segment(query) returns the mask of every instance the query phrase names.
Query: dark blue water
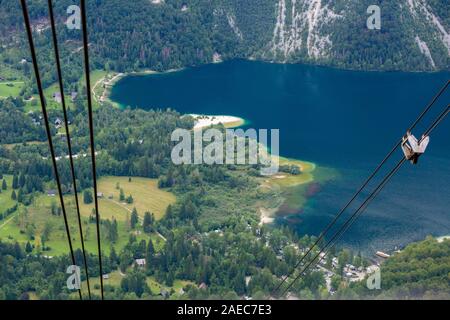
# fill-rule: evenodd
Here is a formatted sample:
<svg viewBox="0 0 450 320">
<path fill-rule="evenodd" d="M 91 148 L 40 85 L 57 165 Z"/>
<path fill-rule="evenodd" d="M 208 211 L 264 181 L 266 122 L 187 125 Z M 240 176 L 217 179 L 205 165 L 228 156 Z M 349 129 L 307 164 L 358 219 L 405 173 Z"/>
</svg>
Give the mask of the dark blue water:
<svg viewBox="0 0 450 320">
<path fill-rule="evenodd" d="M 300 233 L 318 234 L 346 202 L 361 183 L 394 145 L 431 99 L 450 77 L 450 73 L 375 73 L 346 71 L 303 65 L 283 65 L 244 61 L 232 61 L 221 64 L 208 65 L 167 74 L 128 77 L 123 79 L 113 88 L 111 98 L 122 105 L 143 108 L 172 108 L 184 113 L 235 115 L 250 121 L 250 126 L 256 128 L 280 128 L 280 151 L 283 156 L 312 161 L 322 167 L 330 167 L 339 170 L 339 177 L 320 186 L 320 192 L 310 198 L 307 204 L 296 217 L 296 227 Z M 428 152 L 418 166 L 405 165 L 343 239 L 343 243 L 361 251 L 388 250 L 422 238 L 429 234 L 437 236 L 450 233 L 450 117 L 432 135 Z M 449 89 L 414 132 L 420 136 L 425 128 L 450 101 Z M 401 154 L 397 153 L 387 168 L 400 158 Z M 294 223 L 284 216 L 279 223 Z"/>
</svg>

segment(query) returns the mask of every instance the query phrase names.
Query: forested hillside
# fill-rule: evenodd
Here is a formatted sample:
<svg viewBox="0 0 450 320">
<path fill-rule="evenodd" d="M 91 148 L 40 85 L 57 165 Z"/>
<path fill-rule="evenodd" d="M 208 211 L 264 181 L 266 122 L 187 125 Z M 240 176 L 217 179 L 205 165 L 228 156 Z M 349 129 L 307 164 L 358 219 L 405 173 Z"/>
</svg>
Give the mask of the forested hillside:
<svg viewBox="0 0 450 320">
<path fill-rule="evenodd" d="M 406 249 L 387 261 L 382 268 L 383 286 L 385 291 L 384 296 L 389 296 L 395 298 L 430 298 L 450 299 L 450 241 L 446 240 L 442 242 L 438 242 L 435 238 L 429 237 L 425 241 L 409 245 Z"/>
<path fill-rule="evenodd" d="M 95 100 L 94 120 L 98 178 L 114 185 L 100 198 L 110 205 L 99 209 L 104 272 L 109 278 L 105 290 L 107 299 L 217 298 L 269 298 L 280 281 L 296 264 L 297 258 L 315 242 L 315 237 L 301 237 L 289 228 L 264 225 L 263 212 L 274 210 L 285 202 L 284 187 L 259 176 L 259 165 L 233 166 L 175 166 L 170 159 L 172 144 L 170 137 L 175 128 L 193 129 L 194 120 L 170 109 L 164 110 L 115 108 L 107 102 L 101 105 Z M 148 69 L 161 71 L 237 58 L 293 63 L 308 63 L 363 70 L 450 70 L 450 4 L 443 0 L 358 1 L 354 0 L 166 0 L 156 4 L 149 0 L 88 0 L 89 44 L 93 74 L 92 89 L 110 74 Z M 19 1 L 0 0 L 0 90 L 0 157 L 0 299 L 76 299 L 76 294 L 66 289 L 64 269 L 70 262 L 60 207 L 55 197 L 57 193 L 42 116 L 39 108 L 28 45 Z M 382 265 L 382 292 L 368 292 L 363 282 L 350 285 L 343 268 L 350 263 L 364 271 L 369 263 L 359 254 L 345 249 L 331 252 L 321 267 L 316 267 L 291 289 L 292 297 L 301 299 L 364 298 L 411 298 L 448 297 L 450 278 L 450 241 L 439 243 L 431 238 L 421 243 L 411 245 Z M 96 223 L 95 213 L 88 205 L 92 203 L 92 165 L 88 155 L 90 145 L 83 76 L 82 44 L 79 30 L 66 29 L 67 8 L 74 0 L 60 0 L 55 2 L 65 85 L 68 94 L 72 93 L 68 112 L 79 195 L 82 200 L 82 220 L 88 252 L 87 262 L 91 277 L 100 277 L 95 250 L 88 246 L 97 236 L 90 230 Z M 56 77 L 46 0 L 28 0 L 45 94 L 48 101 L 50 123 L 64 199 L 74 198 L 74 188 L 69 166 L 66 134 L 63 126 L 56 124 L 62 117 L 62 110 L 52 95 L 57 92 Z M 138 200 L 140 190 L 125 193 L 124 188 L 135 187 L 134 180 L 145 181 L 145 187 L 174 198 L 159 214 Z M 366 29 L 367 7 L 374 2 L 380 4 L 382 11 L 382 30 Z M 305 173 L 295 163 L 280 167 L 288 179 L 302 178 Z M 78 235 L 76 222 L 71 224 L 72 237 L 77 244 Z M 76 262 L 83 265 L 82 251 L 75 250 Z M 146 259 L 146 266 L 136 266 L 136 259 Z M 94 284 L 94 297 L 99 297 L 99 284 Z M 83 270 L 82 280 L 87 281 Z"/>
<path fill-rule="evenodd" d="M 103 209 L 100 205 L 103 271 L 115 279 L 107 282 L 105 289 L 107 299 L 210 298 L 237 299 L 246 295 L 267 298 L 281 276 L 286 274 L 295 262 L 298 252 L 311 245 L 314 239 L 307 236 L 300 238 L 287 228 L 274 228 L 260 224 L 260 206 L 272 206 L 280 201 L 280 192 L 276 189 L 260 190 L 259 166 L 240 166 L 175 166 L 170 160 L 171 145 L 170 136 L 175 128 L 193 128 L 193 119 L 169 110 L 146 111 L 114 108 L 107 104 L 95 111 L 96 145 L 98 163 L 97 172 L 98 177 L 113 176 L 112 180 L 124 177 L 123 184 L 117 183 L 115 188 L 121 192 L 136 179 L 153 177 L 160 189 L 175 194 L 176 201 L 167 207 L 160 220 L 155 220 L 149 207 L 139 212 L 134 208 L 129 215 L 113 207 Z M 61 299 L 78 298 L 65 287 L 63 268 L 68 262 L 67 240 L 64 236 L 61 209 L 48 190 L 54 187 L 51 162 L 48 157 L 48 146 L 43 140 L 42 125 L 33 113 L 25 113 L 20 99 L 9 98 L 0 101 L 0 108 L 12 113 L 17 125 L 0 130 L 0 136 L 6 136 L 11 144 L 0 146 L 1 205 L 0 214 L 0 299 Z M 88 151 L 87 113 L 81 110 L 71 110 L 69 114 L 73 127 L 72 134 L 75 153 L 80 154 Z M 62 181 L 62 190 L 66 199 L 73 194 L 69 171 L 65 141 L 54 128 L 52 132 Z M 83 189 L 83 204 L 92 203 L 90 159 L 78 156 L 75 165 L 79 189 Z M 318 295 L 323 289 L 322 275 L 315 273 L 311 279 L 319 284 L 308 290 L 308 282 L 301 283 L 296 290 Z M 99 276 L 97 260 L 92 250 L 88 250 L 89 273 L 93 278 Z M 83 229 L 88 230 L 95 221 L 92 211 L 83 216 Z M 147 259 L 146 267 L 138 269 L 134 259 Z M 70 227 L 74 243 L 77 243 L 76 221 Z M 81 250 L 76 250 L 76 261 L 80 265 L 84 264 Z M 4 112 L 0 114 L 1 123 L 8 121 L 8 114 Z M 132 204 L 134 200 L 131 196 L 117 200 Z M 91 233 L 84 238 L 86 244 L 96 236 Z M 59 114 L 53 109 L 49 115 L 52 120 Z M 116 201 L 113 195 L 108 195 L 109 202 Z M 49 256 L 60 245 L 62 250 Z M 98 284 L 94 296 L 99 297 Z M 38 206 L 48 201 L 49 205 Z M 82 280 L 87 279 L 83 271 Z"/>
<path fill-rule="evenodd" d="M 280 62 L 299 62 L 328 65 L 344 68 L 368 70 L 441 70 L 450 68 L 450 2 L 442 0 L 361 1 L 351 0 L 259 0 L 251 1 L 229 0 L 166 0 L 158 4 L 145 0 L 126 2 L 118 0 L 88 1 L 91 52 L 94 66 L 122 72 L 141 69 L 165 70 L 208 63 L 214 59 L 249 58 Z M 1 14 L 0 38 L 2 42 L 0 53 L 3 61 L 15 65 L 27 52 L 28 48 L 25 41 L 19 2 L 0 0 Z M 73 2 L 65 0 L 56 2 L 56 12 L 60 23 L 59 32 L 63 41 L 63 59 L 76 70 L 80 64 L 80 37 L 79 32 L 66 29 L 63 24 L 67 18 L 66 9 Z M 50 33 L 48 25 L 45 1 L 30 1 L 30 9 L 40 47 L 49 55 Z M 381 9 L 381 30 L 368 30 L 366 23 L 368 16 L 367 7 L 377 3 Z"/>
<path fill-rule="evenodd" d="M 439 241 L 431 236 L 423 241 L 410 244 L 405 249 L 398 253 L 396 253 L 381 265 L 381 290 L 367 290 L 365 281 L 344 288 L 337 294 L 336 298 L 367 299 L 450 299 L 450 240 Z"/>
</svg>

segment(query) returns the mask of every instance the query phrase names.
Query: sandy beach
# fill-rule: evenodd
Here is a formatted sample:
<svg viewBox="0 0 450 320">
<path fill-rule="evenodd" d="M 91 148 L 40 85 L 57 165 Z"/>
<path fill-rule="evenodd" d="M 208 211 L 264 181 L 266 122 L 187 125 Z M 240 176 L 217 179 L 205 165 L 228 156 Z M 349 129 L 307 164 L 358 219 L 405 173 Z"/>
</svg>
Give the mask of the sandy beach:
<svg viewBox="0 0 450 320">
<path fill-rule="evenodd" d="M 450 235 L 446 235 L 444 236 L 438 237 L 436 238 L 439 243 L 440 241 L 440 243 L 446 240 L 450 239 Z"/>
<path fill-rule="evenodd" d="M 241 118 L 233 116 L 204 115 L 190 114 L 196 121 L 194 126 L 194 130 L 197 130 L 209 127 L 213 125 L 223 124 L 227 128 L 232 128 L 239 127 L 245 124 L 245 120 Z"/>
</svg>

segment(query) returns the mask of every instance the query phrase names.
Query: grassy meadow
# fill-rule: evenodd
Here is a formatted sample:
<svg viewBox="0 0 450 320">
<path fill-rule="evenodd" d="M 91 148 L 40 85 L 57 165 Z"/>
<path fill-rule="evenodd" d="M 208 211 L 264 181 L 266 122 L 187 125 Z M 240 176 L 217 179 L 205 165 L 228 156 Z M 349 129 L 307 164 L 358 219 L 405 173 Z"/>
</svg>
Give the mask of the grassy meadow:
<svg viewBox="0 0 450 320">
<path fill-rule="evenodd" d="M 22 81 L 13 81 L 11 82 L 0 82 L 0 98 L 4 98 L 13 97 L 19 96 L 22 89 L 25 83 Z"/>
<path fill-rule="evenodd" d="M 128 223 L 131 210 L 136 207 L 139 215 L 142 220 L 145 210 L 154 213 L 157 219 L 162 218 L 168 205 L 175 202 L 175 195 L 157 188 L 157 179 L 132 178 L 130 183 L 127 178 L 119 177 L 107 177 L 99 179 L 99 191 L 104 193 L 104 197 L 99 200 L 99 212 L 102 220 L 115 218 L 118 223 L 118 240 L 111 244 L 105 236 L 105 229 L 101 227 L 102 250 L 108 254 L 112 245 L 118 250 L 125 246 L 128 241 L 131 230 Z M 34 245 L 36 250 L 42 249 L 42 234 L 49 234 L 48 239 L 44 244 L 51 249 L 42 253 L 49 256 L 54 256 L 69 253 L 69 248 L 64 223 L 63 216 L 52 215 L 52 206 L 59 206 L 59 198 L 41 194 L 35 198 L 32 204 L 27 207 L 21 205 L 17 211 L 6 219 L 0 222 L 0 239 L 7 241 L 17 241 L 23 245 L 29 241 Z M 94 204 L 85 205 L 81 193 L 79 198 L 85 244 L 87 251 L 97 253 L 97 241 L 96 224 L 89 221 L 89 217 L 93 212 Z M 75 200 L 74 195 L 66 195 L 64 199 L 69 223 L 71 236 L 74 248 L 81 248 Z M 11 200 L 11 191 L 10 187 L 0 194 L 0 212 L 14 206 L 15 202 Z M 164 240 L 157 234 L 148 235 L 141 232 L 135 232 L 138 240 L 151 238 L 157 250 L 163 246 Z M 131 194 L 134 199 L 134 204 L 127 204 L 119 202 L 119 191 L 115 188 L 118 182 L 127 196 Z M 11 186 L 12 176 L 5 176 L 8 186 Z"/>
</svg>

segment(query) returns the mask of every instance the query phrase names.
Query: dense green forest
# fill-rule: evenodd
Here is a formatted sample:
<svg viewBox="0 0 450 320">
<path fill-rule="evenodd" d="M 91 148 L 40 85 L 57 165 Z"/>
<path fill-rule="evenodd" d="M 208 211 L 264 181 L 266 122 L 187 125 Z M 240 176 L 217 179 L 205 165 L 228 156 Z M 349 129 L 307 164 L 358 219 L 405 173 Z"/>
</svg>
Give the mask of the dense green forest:
<svg viewBox="0 0 450 320">
<path fill-rule="evenodd" d="M 151 299 L 174 298 L 205 299 L 209 298 L 236 299 L 247 296 L 255 298 L 269 298 L 282 277 L 295 265 L 299 255 L 315 241 L 314 237 L 299 238 L 290 228 L 277 228 L 259 225 L 258 206 L 278 201 L 279 194 L 275 192 L 258 192 L 258 170 L 252 166 L 174 166 L 170 160 L 170 134 L 175 127 L 193 128 L 193 120 L 170 110 L 149 111 L 113 108 L 107 104 L 95 111 L 98 160 L 98 176 L 137 176 L 159 179 L 159 187 L 177 194 L 177 202 L 168 207 L 163 218 L 157 221 L 148 213 L 133 211 L 130 222 L 131 228 L 125 246 L 117 250 L 113 246 L 102 254 L 105 274 L 120 272 L 127 275 L 115 284 L 105 285 L 107 299 Z M 291 289 L 291 296 L 302 299 L 332 299 L 417 298 L 448 297 L 449 241 L 439 243 L 431 238 L 423 242 L 411 245 L 382 264 L 382 290 L 374 292 L 366 289 L 365 282 L 349 282 L 343 269 L 350 264 L 358 268 L 366 268 L 371 262 L 346 249 L 331 252 L 322 265 L 326 269 L 315 268 Z M 53 182 L 53 172 L 41 124 L 33 125 L 33 116 L 22 111 L 23 105 L 20 99 L 0 100 L 0 110 L 7 109 L 10 113 L 0 113 L 0 121 L 5 121 L 12 112 L 16 118 L 16 126 L 6 128 L 11 145 L 0 146 L 0 180 L 6 175 L 13 176 L 12 182 L 5 185 L 1 192 L 16 194 L 17 205 L 1 214 L 0 222 L 33 203 Z M 66 289 L 64 268 L 69 264 L 68 253 L 51 258 L 35 248 L 31 239 L 23 246 L 10 239 L 0 242 L 0 284 L 0 299 L 76 299 L 75 295 Z M 88 148 L 88 133 L 84 110 L 69 115 L 73 123 L 74 147 L 77 152 L 85 152 Z M 76 161 L 77 177 L 81 188 L 88 190 L 92 183 L 89 160 L 80 159 Z M 102 232 L 112 244 L 120 237 L 116 220 L 101 219 Z M 63 192 L 70 194 L 71 184 L 67 161 L 62 160 L 57 163 L 63 175 Z M 98 276 L 98 262 L 94 252 L 90 252 L 87 260 L 91 279 Z M 157 232 L 166 239 L 163 244 L 157 246 L 152 237 L 138 238 L 134 235 L 139 230 L 145 234 Z M 58 156 L 65 155 L 65 143 L 54 130 Z M 147 259 L 145 268 L 135 266 L 135 259 Z M 92 195 L 85 191 L 83 198 L 84 203 L 92 202 Z M 79 265 L 83 264 L 82 252 L 77 249 L 76 260 Z M 55 206 L 50 214 L 61 216 L 60 210 Z M 164 286 L 167 290 L 155 289 L 154 282 Z M 42 143 L 23 143 L 24 139 L 32 139 Z M 325 273 L 333 273 L 328 286 Z M 175 291 L 174 284 L 181 281 L 183 286 Z M 142 225 L 138 224 L 138 214 L 144 217 Z M 23 233 L 28 234 L 30 226 L 25 225 Z M 51 111 L 51 119 L 58 115 L 57 111 Z M 91 216 L 88 223 L 96 223 Z M 334 256 L 338 262 L 332 263 Z M 82 280 L 86 278 L 83 270 Z M 3 128 L 0 134 L 5 135 Z"/>
<path fill-rule="evenodd" d="M 155 219 L 153 212 L 132 210 L 126 223 L 116 221 L 115 217 L 100 219 L 101 229 L 108 246 L 102 253 L 105 274 L 122 275 L 117 283 L 105 287 L 107 299 L 215 298 L 232 299 L 250 297 L 255 299 L 270 298 L 274 288 L 296 263 L 298 256 L 314 243 L 315 237 L 300 237 L 290 229 L 261 225 L 259 209 L 274 208 L 284 200 L 280 190 L 260 188 L 262 179 L 257 165 L 237 166 L 175 166 L 170 160 L 172 131 L 177 128 L 193 129 L 194 120 L 173 110 L 120 109 L 106 103 L 94 111 L 98 177 L 137 177 L 155 179 L 158 188 L 176 196 L 176 201 L 168 206 L 160 219 Z M 367 1 L 313 1 L 167 0 L 158 5 L 146 1 L 88 0 L 91 70 L 126 72 L 148 69 L 160 71 L 213 62 L 213 56 L 223 59 L 246 58 L 283 62 L 317 63 L 345 68 L 377 70 L 427 70 L 450 69 L 449 55 L 439 32 L 424 16 L 423 7 L 438 16 L 445 29 L 449 26 L 449 5 L 443 1 L 413 1 L 418 13 L 415 17 L 403 3 L 379 1 L 384 7 L 383 28 L 378 34 L 365 29 Z M 46 225 L 41 235 L 42 247 L 35 246 L 36 226 L 26 221 L 32 206 L 56 187 L 42 118 L 37 100 L 28 100 L 36 92 L 19 2 L 0 0 L 0 80 L 21 82 L 19 94 L 0 100 L 0 196 L 8 205 L 0 204 L 0 224 L 12 221 L 26 241 L 20 243 L 12 236 L 0 240 L 0 299 L 71 299 L 77 296 L 65 288 L 65 269 L 70 263 L 68 253 L 51 257 L 45 254 L 52 249 L 46 242 L 63 228 L 60 206 L 53 200 L 50 212 L 38 212 L 45 218 L 61 218 L 56 226 Z M 432 238 L 411 245 L 382 264 L 382 291 L 368 292 L 363 281 L 349 284 L 343 268 L 350 264 L 362 270 L 372 263 L 356 252 L 338 249 L 331 252 L 322 265 L 308 274 L 292 288 L 291 295 L 299 299 L 414 298 L 449 297 L 449 240 L 439 243 Z M 74 154 L 89 154 L 89 137 L 84 86 L 82 81 L 83 63 L 79 32 L 64 27 L 69 0 L 55 2 L 66 92 L 79 92 L 68 111 Z M 56 80 L 45 1 L 29 1 L 44 86 L 51 89 Z M 49 115 L 64 197 L 73 195 L 65 130 L 55 125 L 55 121 L 62 118 L 62 111 L 52 103 Z M 80 156 L 76 162 L 76 177 L 84 205 L 92 203 L 92 172 L 90 158 Z M 415 42 L 416 35 L 428 43 L 435 68 L 431 68 L 429 57 L 425 57 Z M 91 277 L 99 277 L 96 252 L 89 252 L 87 263 Z M 313 33 L 302 22 L 315 11 L 317 24 Z M 127 194 L 117 185 L 122 203 L 133 204 L 133 195 Z M 289 174 L 302 175 L 299 167 L 291 165 L 280 168 Z M 284 25 L 276 27 L 281 5 L 286 7 Z M 335 25 L 325 17 L 331 11 L 341 16 Z M 84 263 L 81 251 L 76 250 L 76 261 L 79 266 Z M 93 212 L 84 222 L 86 226 L 96 223 Z M 146 267 L 136 267 L 136 259 L 147 259 Z M 313 44 L 290 50 L 295 42 Z M 321 46 L 325 38 L 333 42 L 331 48 Z"/>
<path fill-rule="evenodd" d="M 125 3 L 119 0 L 88 1 L 90 48 L 93 69 L 105 69 L 120 72 L 150 69 L 160 71 L 204 64 L 212 62 L 214 54 L 219 54 L 223 59 L 248 58 L 282 62 L 301 62 L 321 64 L 344 68 L 366 70 L 448 70 L 450 66 L 449 19 L 450 5 L 445 1 L 425 1 L 421 0 L 388 2 L 384 1 L 320 1 L 260 0 L 254 1 L 218 0 L 209 1 L 201 0 L 167 0 L 158 5 L 146 0 Z M 15 67 L 20 66 L 20 60 L 29 56 L 23 28 L 23 20 L 19 3 L 1 0 L 2 21 L 7 21 L 0 28 L 0 35 L 3 45 L 0 49 L 0 56 L 3 63 Z M 80 34 L 77 30 L 70 30 L 63 25 L 67 19 L 66 8 L 73 2 L 65 0 L 55 3 L 59 35 L 67 82 L 74 83 L 80 78 L 82 61 Z M 41 56 L 52 56 L 46 4 L 42 1 L 30 1 L 30 12 L 36 32 L 36 40 Z M 368 30 L 366 26 L 368 5 L 379 4 L 382 10 L 382 30 Z M 49 59 L 40 59 L 44 84 L 49 85 L 56 80 Z"/>
<path fill-rule="evenodd" d="M 179 298 L 194 299 L 237 299 L 242 295 L 249 295 L 257 299 L 267 298 L 278 282 L 274 275 L 285 272 L 286 265 L 278 261 L 273 250 L 277 244 L 282 244 L 289 238 L 281 232 L 275 233 L 268 247 L 264 248 L 256 242 L 249 246 L 247 242 L 255 238 L 250 232 L 244 232 L 236 225 L 238 229 L 226 231 L 224 235 L 212 234 L 193 240 L 193 228 L 185 228 L 174 234 L 170 234 L 166 245 L 160 252 L 156 252 L 152 243 L 138 242 L 131 237 L 127 246 L 121 253 L 111 252 L 110 256 L 103 256 L 104 266 L 107 273 L 117 268 L 124 270 L 132 263 L 134 257 L 146 257 L 152 267 L 130 269 L 127 277 L 122 279 L 119 286 L 105 286 L 106 299 L 167 299 L 172 293 L 168 292 L 156 296 L 145 280 L 146 276 L 153 275 L 161 282 L 171 285 L 176 277 L 206 284 L 200 288 L 189 284 L 185 286 Z M 450 240 L 440 242 L 430 237 L 424 241 L 411 244 L 401 252 L 388 259 L 381 267 L 381 290 L 368 291 L 364 281 L 348 285 L 340 276 L 333 276 L 332 284 L 336 289 L 334 296 L 324 293 L 325 280 L 320 272 L 313 272 L 303 277 L 301 282 L 294 289 L 300 299 L 449 299 Z M 62 285 L 66 278 L 63 267 L 70 263 L 68 256 L 57 257 L 52 259 L 31 255 L 18 244 L 9 244 L 0 241 L 0 300 L 27 300 L 37 295 L 40 299 L 75 299 L 74 295 Z M 96 256 L 88 255 L 88 264 L 91 277 L 98 276 L 98 266 Z M 288 264 L 293 263 L 292 254 L 287 246 L 283 252 Z M 304 238 L 299 243 L 300 247 L 307 245 L 312 239 Z M 82 260 L 82 251 L 76 251 L 77 260 Z"/>
<path fill-rule="evenodd" d="M 364 299 L 442 299 L 446 300 L 450 299 L 450 240 L 439 241 L 432 237 L 428 237 L 426 240 L 408 245 L 405 249 L 391 257 L 381 265 L 381 290 L 368 291 L 364 283 L 359 283 L 338 291 L 337 298 Z"/>
<path fill-rule="evenodd" d="M 177 195 L 178 201 L 169 207 L 163 219 L 157 222 L 146 213 L 142 230 L 146 233 L 156 230 L 165 237 L 164 246 L 157 251 L 151 239 L 138 241 L 132 233 L 125 247 L 119 253 L 112 249 L 109 256 L 105 255 L 105 274 L 118 269 L 127 274 L 118 288 L 107 288 L 107 298 L 132 298 L 153 297 L 151 290 L 143 281 L 150 276 L 170 288 L 176 280 L 188 281 L 194 285 L 185 287 L 190 298 L 203 298 L 211 296 L 234 298 L 247 294 L 269 295 L 278 279 L 295 263 L 293 252 L 283 248 L 297 243 L 299 239 L 288 229 L 259 228 L 259 218 L 255 203 L 273 200 L 275 194 L 255 192 L 258 182 L 256 168 L 246 167 L 241 168 L 214 166 L 174 166 L 170 160 L 170 133 L 177 127 L 193 128 L 193 120 L 169 110 L 163 111 L 121 110 L 106 105 L 96 111 L 98 175 L 135 176 L 159 178 L 159 187 L 169 189 Z M 42 140 L 42 124 L 31 125 L 33 116 L 20 111 L 23 106 L 13 98 L 0 101 L 1 107 L 18 113 L 16 126 L 5 128 L 12 145 L 0 147 L 0 168 L 2 175 L 13 175 L 12 184 L 6 185 L 2 192 L 18 194 L 18 204 L 25 208 L 45 191 L 44 186 L 52 184 L 53 174 L 46 143 L 32 144 L 22 143 L 24 138 Z M 0 255 L 4 261 L 0 274 L 5 277 L 0 290 L 2 298 L 11 299 L 27 298 L 30 291 L 42 299 L 70 298 L 70 294 L 64 287 L 62 268 L 68 257 L 45 258 L 45 252 L 39 252 L 30 244 L 31 240 L 24 246 L 4 243 L 0 245 L 3 251 Z M 86 113 L 82 111 L 75 115 L 71 114 L 73 125 L 74 147 L 77 152 L 87 151 L 88 132 L 85 123 Z M 77 163 L 77 177 L 81 188 L 89 188 L 91 184 L 90 162 L 80 159 Z M 60 160 L 58 164 L 62 174 L 65 193 L 71 192 L 67 161 Z M 110 238 L 117 238 L 117 228 L 114 221 L 102 220 L 103 229 L 111 233 Z M 146 270 L 133 269 L 134 259 L 146 258 L 148 262 Z M 90 256 L 88 263 L 92 276 L 98 275 L 98 267 L 94 256 Z M 64 155 L 64 143 L 53 131 L 58 155 Z M 276 257 L 284 250 L 291 256 L 289 263 Z M 2 213 L 0 221 L 6 219 L 17 210 L 17 206 L 11 211 Z M 131 214 L 131 229 L 136 228 L 137 212 Z M 298 242 L 302 249 L 311 242 L 308 237 Z M 53 275 L 50 287 L 44 280 L 49 274 Z M 85 193 L 84 202 L 92 202 L 92 196 Z M 81 252 L 77 252 L 77 263 L 83 264 Z M 198 290 L 200 284 L 207 286 L 208 290 Z M 6 120 L 9 114 L 1 113 L 2 121 Z M 244 282 L 247 277 L 255 277 L 248 283 Z"/>
</svg>

